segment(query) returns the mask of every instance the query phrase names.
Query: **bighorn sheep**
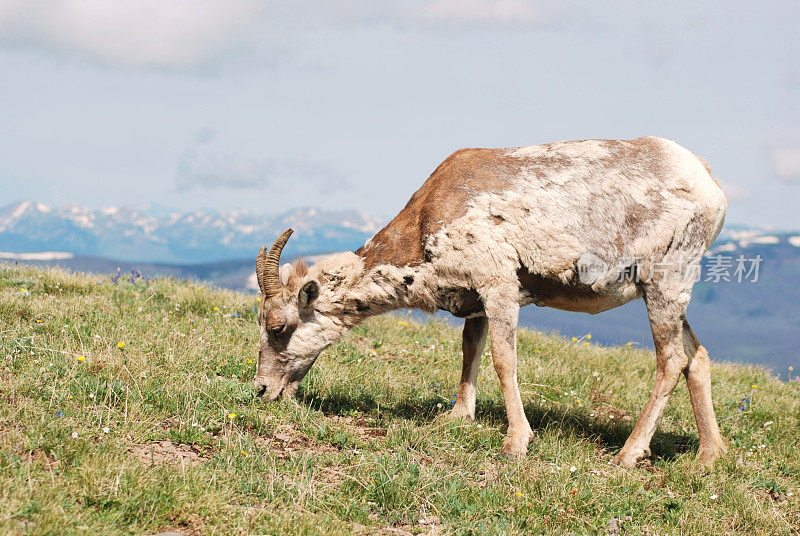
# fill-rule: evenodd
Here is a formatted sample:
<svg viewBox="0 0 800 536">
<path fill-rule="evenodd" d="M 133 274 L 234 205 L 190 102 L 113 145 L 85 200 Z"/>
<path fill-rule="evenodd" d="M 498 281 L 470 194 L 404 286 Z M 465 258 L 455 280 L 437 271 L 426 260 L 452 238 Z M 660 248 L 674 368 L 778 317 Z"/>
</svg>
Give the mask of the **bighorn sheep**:
<svg viewBox="0 0 800 536">
<path fill-rule="evenodd" d="M 285 231 L 268 251 L 263 247 L 257 258 L 257 275 L 262 294 L 259 316 L 261 334 L 255 388 L 266 401 L 292 394 L 322 351 L 364 318 L 399 308 L 442 309 L 464 318 L 462 375 L 452 416 L 474 419 L 479 360 L 490 328 L 492 360 L 503 392 L 509 425 L 501 454 L 523 456 L 533 433 L 524 412 L 516 377 L 516 333 L 519 307 L 530 304 L 595 314 L 642 296 L 646 304 L 656 351 L 657 370 L 652 393 L 628 440 L 613 461 L 628 468 L 649 454 L 649 445 L 659 418 L 682 372 L 686 378 L 699 434 L 698 460 L 708 464 L 726 451 L 712 407 L 709 356 L 693 334 L 685 315 L 696 274 L 691 270 L 719 233 L 728 204 L 706 161 L 672 141 L 652 136 L 630 140 L 582 140 L 507 149 L 465 149 L 455 152 L 436 169 L 398 215 L 359 250 L 327 257 L 310 268 L 300 261 L 279 270 L 280 254 L 292 231 Z M 594 268 L 581 272 L 587 257 Z"/>
</svg>

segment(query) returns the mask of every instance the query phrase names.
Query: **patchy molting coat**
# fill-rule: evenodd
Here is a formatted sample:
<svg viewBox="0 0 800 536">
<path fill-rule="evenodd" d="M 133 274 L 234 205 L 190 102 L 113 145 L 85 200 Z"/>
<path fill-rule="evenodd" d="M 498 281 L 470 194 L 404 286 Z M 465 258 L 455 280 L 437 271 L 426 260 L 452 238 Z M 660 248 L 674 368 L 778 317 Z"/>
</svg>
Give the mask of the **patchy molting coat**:
<svg viewBox="0 0 800 536">
<path fill-rule="evenodd" d="M 262 337 L 256 386 L 273 400 L 283 392 L 292 393 L 321 351 L 364 318 L 398 308 L 442 309 L 466 318 L 463 339 L 464 358 L 457 402 L 450 414 L 474 419 L 478 363 L 488 328 L 492 331 L 492 360 L 500 381 L 510 423 L 501 453 L 524 456 L 532 431 L 525 415 L 516 377 L 516 331 L 519 306 L 532 304 L 594 314 L 644 296 L 656 349 L 657 372 L 652 393 L 628 440 L 612 462 L 629 467 L 647 455 L 656 424 L 681 373 L 686 376 L 700 440 L 698 460 L 709 464 L 726 451 L 712 408 L 709 353 L 698 343 L 685 316 L 695 278 L 691 268 L 718 236 L 728 204 L 706 161 L 675 143 L 661 138 L 648 137 L 631 140 L 583 140 L 508 149 L 463 149 L 446 159 L 411 198 L 399 215 L 358 251 L 331 256 L 309 268 L 300 262 L 283 268 L 281 288 L 270 288 L 261 309 Z M 581 277 L 581 261 L 587 256 L 604 268 L 588 279 Z"/>
<path fill-rule="evenodd" d="M 325 300 L 327 312 L 340 314 L 347 327 L 370 315 L 408 306 L 428 311 L 443 309 L 462 317 L 481 314 L 480 294 L 488 287 L 502 290 L 520 305 L 533 304 L 593 314 L 623 304 L 642 295 L 633 278 L 620 277 L 619 259 L 631 259 L 639 278 L 646 281 L 653 274 L 652 262 L 699 260 L 721 229 L 728 202 L 705 161 L 674 142 L 661 138 L 649 137 L 632 140 L 583 140 L 509 149 L 466 149 L 455 152 L 438 167 L 398 216 L 356 253 L 344 253 L 324 259 L 309 270 L 321 282 L 320 300 Z M 578 280 L 577 264 L 583 253 L 594 254 L 615 268 L 589 286 Z M 296 277 L 287 269 L 284 276 L 289 288 L 300 285 L 306 274 Z"/>
</svg>

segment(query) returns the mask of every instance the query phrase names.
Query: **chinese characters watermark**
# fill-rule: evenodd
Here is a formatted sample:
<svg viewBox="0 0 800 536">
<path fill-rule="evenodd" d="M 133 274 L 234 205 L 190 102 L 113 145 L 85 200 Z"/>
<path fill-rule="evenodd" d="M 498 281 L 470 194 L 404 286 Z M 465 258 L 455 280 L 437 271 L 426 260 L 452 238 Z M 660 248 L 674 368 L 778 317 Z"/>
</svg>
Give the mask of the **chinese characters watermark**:
<svg viewBox="0 0 800 536">
<path fill-rule="evenodd" d="M 642 267 L 646 267 L 649 274 L 648 279 L 678 277 L 687 281 L 715 283 L 727 282 L 746 283 L 758 283 L 761 265 L 763 261 L 762 255 L 748 256 L 741 254 L 736 257 L 718 254 L 707 257 L 704 263 L 699 257 L 674 259 L 633 257 L 621 258 L 611 264 L 593 253 L 584 253 L 577 262 L 579 280 L 585 284 L 593 284 L 599 281 L 608 282 L 638 282 L 642 280 Z"/>
</svg>

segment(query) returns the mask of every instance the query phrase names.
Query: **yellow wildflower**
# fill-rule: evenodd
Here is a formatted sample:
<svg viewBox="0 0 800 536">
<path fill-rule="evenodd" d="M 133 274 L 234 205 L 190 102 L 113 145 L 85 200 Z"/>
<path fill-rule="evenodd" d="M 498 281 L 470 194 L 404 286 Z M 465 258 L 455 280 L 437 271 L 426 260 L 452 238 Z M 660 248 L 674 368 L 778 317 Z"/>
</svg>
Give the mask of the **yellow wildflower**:
<svg viewBox="0 0 800 536">
<path fill-rule="evenodd" d="M 591 340 L 592 336 L 591 334 L 587 334 L 586 337 L 587 340 Z"/>
<path fill-rule="evenodd" d="M 119 342 L 117 345 L 118 348 L 120 349 L 124 349 L 126 345 L 125 342 Z"/>
<path fill-rule="evenodd" d="M 234 420 L 237 416 L 237 414 L 235 413 L 230 413 L 229 412 L 228 417 L 230 420 Z"/>
<path fill-rule="evenodd" d="M 219 307 L 216 306 L 212 309 L 215 311 L 219 311 Z"/>
<path fill-rule="evenodd" d="M 85 361 L 85 357 L 86 356 L 81 355 L 77 356 L 77 361 L 79 362 L 83 362 Z"/>
<path fill-rule="evenodd" d="M 253 362 L 253 360 L 248 358 L 247 360 L 246 358 L 246 363 L 248 364 L 252 364 Z"/>
</svg>

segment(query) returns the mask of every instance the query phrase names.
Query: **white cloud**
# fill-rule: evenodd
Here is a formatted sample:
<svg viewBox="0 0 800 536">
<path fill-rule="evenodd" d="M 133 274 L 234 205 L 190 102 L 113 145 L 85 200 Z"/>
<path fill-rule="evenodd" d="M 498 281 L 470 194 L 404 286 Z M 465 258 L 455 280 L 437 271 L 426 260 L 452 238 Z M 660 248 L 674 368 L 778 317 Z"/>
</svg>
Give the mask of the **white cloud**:
<svg viewBox="0 0 800 536">
<path fill-rule="evenodd" d="M 275 173 L 275 164 L 268 160 L 257 160 L 215 153 L 200 154 L 196 151 L 189 151 L 179 162 L 176 179 L 176 186 L 179 191 L 187 191 L 198 187 L 244 189 L 267 186 L 270 179 Z"/>
<path fill-rule="evenodd" d="M 228 57 L 268 57 L 284 54 L 301 44 L 303 40 L 330 29 L 342 32 L 351 31 L 353 27 L 385 24 L 407 28 L 421 25 L 428 28 L 439 25 L 471 27 L 482 24 L 516 24 L 529 23 L 537 19 L 538 13 L 529 0 L 411 0 L 401 3 L 364 1 L 334 2 L 327 0 L 297 0 L 290 3 L 265 0 L 0 0 L 0 48 L 30 49 L 57 56 L 71 56 L 106 65 L 182 70 L 203 66 Z"/>
<path fill-rule="evenodd" d="M 523 0 L 434 0 L 418 10 L 418 16 L 423 19 L 442 22 L 478 23 L 491 22 L 514 23 L 527 23 L 535 20 L 539 14 L 530 1 Z"/>
<path fill-rule="evenodd" d="M 320 192 L 325 193 L 347 188 L 347 182 L 329 165 L 306 158 L 290 158 L 286 159 L 256 158 L 222 153 L 198 144 L 196 148 L 188 150 L 179 161 L 176 177 L 176 187 L 178 191 L 189 191 L 196 188 L 217 189 L 255 189 L 266 188 L 279 189 L 286 184 L 293 188 L 300 181 Z"/>
<path fill-rule="evenodd" d="M 84 56 L 100 63 L 172 68 L 184 68 L 200 64 L 218 52 L 247 24 L 251 16 L 259 10 L 258 3 L 253 0 L 201 0 L 189 1 L 135 0 L 0 0 L 0 43 Z"/>
<path fill-rule="evenodd" d="M 773 148 L 772 153 L 773 165 L 775 174 L 780 178 L 787 181 L 800 181 L 800 147 L 784 147 L 782 148 Z"/>
</svg>

